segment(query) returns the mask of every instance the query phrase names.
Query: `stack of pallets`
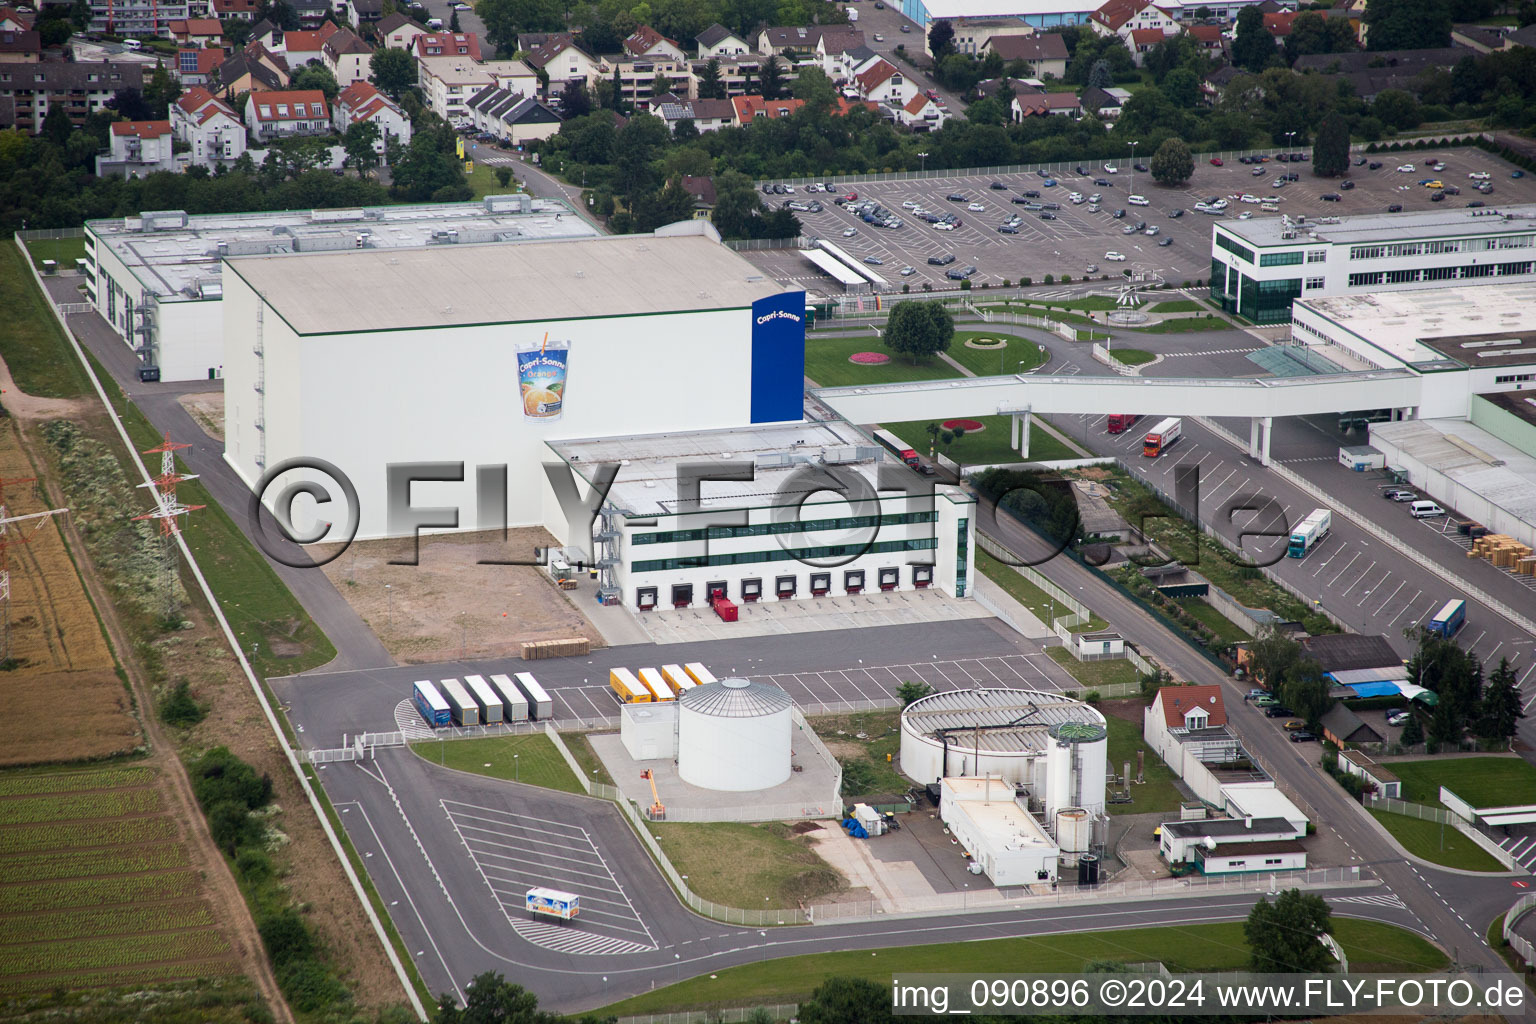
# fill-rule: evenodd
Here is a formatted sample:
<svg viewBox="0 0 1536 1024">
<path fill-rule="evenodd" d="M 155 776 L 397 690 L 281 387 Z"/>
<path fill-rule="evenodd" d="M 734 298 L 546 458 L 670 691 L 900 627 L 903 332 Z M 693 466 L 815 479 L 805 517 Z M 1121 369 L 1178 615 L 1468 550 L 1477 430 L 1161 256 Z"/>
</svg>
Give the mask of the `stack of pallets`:
<svg viewBox="0 0 1536 1024">
<path fill-rule="evenodd" d="M 586 636 L 523 642 L 521 650 L 523 660 L 537 660 L 551 658 L 584 655 L 590 653 L 590 641 Z"/>
<path fill-rule="evenodd" d="M 1536 575 L 1536 561 L 1531 547 L 1507 535 L 1499 534 L 1488 534 L 1475 540 L 1468 554 L 1469 558 L 1483 558 L 1490 561 L 1494 566 L 1520 574 Z"/>
</svg>

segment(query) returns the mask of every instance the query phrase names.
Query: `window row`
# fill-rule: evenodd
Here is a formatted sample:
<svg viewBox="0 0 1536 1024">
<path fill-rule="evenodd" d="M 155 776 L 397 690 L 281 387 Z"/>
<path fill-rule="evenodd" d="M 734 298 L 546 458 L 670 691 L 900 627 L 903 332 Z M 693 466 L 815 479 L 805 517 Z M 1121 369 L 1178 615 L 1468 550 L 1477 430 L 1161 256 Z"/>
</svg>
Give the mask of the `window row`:
<svg viewBox="0 0 1536 1024">
<path fill-rule="evenodd" d="M 806 521 L 797 519 L 788 521 L 753 524 L 742 526 L 717 526 L 649 533 L 633 532 L 629 538 L 632 545 L 697 542 L 709 539 L 723 539 L 843 530 L 852 530 L 936 522 L 937 511 L 888 514 L 881 516 L 870 515 Z"/>
<path fill-rule="evenodd" d="M 1395 258 L 1454 253 L 1490 251 L 1531 247 L 1536 244 L 1536 233 L 1488 238 L 1459 239 L 1353 246 L 1350 250 L 1350 260 L 1386 258 Z"/>
<path fill-rule="evenodd" d="M 1528 275 L 1536 271 L 1536 260 L 1499 264 L 1475 264 L 1382 272 L 1362 272 L 1349 275 L 1348 282 L 1350 287 L 1358 287 L 1481 278 L 1494 276 L 1503 277 Z"/>
<path fill-rule="evenodd" d="M 870 554 L 910 551 L 933 550 L 938 546 L 934 537 L 910 540 L 883 541 L 866 544 L 848 544 L 754 552 L 712 553 L 708 555 L 666 559 L 637 560 L 629 566 L 632 573 L 639 573 L 782 561 L 818 559 L 855 558 Z"/>
</svg>

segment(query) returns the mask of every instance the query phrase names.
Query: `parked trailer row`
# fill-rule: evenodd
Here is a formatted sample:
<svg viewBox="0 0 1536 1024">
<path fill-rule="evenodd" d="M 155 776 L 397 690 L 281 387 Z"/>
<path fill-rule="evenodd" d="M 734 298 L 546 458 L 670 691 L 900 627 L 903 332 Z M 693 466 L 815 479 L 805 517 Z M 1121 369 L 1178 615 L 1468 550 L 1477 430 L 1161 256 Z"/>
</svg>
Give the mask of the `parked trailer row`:
<svg viewBox="0 0 1536 1024">
<path fill-rule="evenodd" d="M 718 681 L 701 662 L 680 666 L 675 664 L 665 665 L 659 669 L 647 667 L 634 671 L 627 668 L 610 669 L 610 686 L 620 703 L 628 704 L 671 701 L 677 699 L 686 689 Z"/>
<path fill-rule="evenodd" d="M 534 720 L 548 720 L 553 717 L 552 699 L 530 673 L 516 673 L 516 680 L 504 674 L 493 675 L 488 679 L 479 675 L 467 675 L 462 682 L 457 679 L 445 679 L 436 684 L 426 680 L 418 681 L 413 685 L 412 700 L 425 721 L 434 728 L 455 725 L 459 727 Z"/>
</svg>

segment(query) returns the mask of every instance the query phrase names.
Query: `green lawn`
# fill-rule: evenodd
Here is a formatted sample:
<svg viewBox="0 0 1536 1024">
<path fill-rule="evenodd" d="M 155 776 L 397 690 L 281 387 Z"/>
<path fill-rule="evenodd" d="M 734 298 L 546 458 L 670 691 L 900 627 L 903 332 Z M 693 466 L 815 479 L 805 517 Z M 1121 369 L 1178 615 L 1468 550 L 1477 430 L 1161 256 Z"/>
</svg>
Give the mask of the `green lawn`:
<svg viewBox="0 0 1536 1024">
<path fill-rule="evenodd" d="M 1185 598 L 1178 601 L 1179 605 L 1194 618 L 1209 627 L 1215 632 L 1218 644 L 1222 645 L 1250 641 L 1252 637 L 1221 614 L 1213 606 L 1198 598 Z"/>
<path fill-rule="evenodd" d="M 584 792 L 567 764 L 548 737 L 539 732 L 519 735 L 504 735 L 465 739 L 426 741 L 411 744 L 411 749 L 426 760 L 451 768 L 486 776 L 573 793 Z"/>
<path fill-rule="evenodd" d="M 1229 330 L 1234 329 L 1234 325 L 1220 317 L 1174 317 L 1157 323 L 1141 327 L 1133 327 L 1128 329 L 1151 334 Z"/>
<path fill-rule="evenodd" d="M 763 824 L 650 822 L 646 824 L 678 872 L 686 877 L 688 887 L 701 897 L 726 906 L 754 909 L 790 909 L 846 888 L 846 880 L 783 823 L 773 822 Z M 823 828 L 839 827 L 828 820 Z"/>
<path fill-rule="evenodd" d="M 953 342 L 947 354 L 978 376 L 992 376 L 1025 372 L 1038 366 L 1043 360 L 1046 351 L 1036 342 L 991 331 L 957 331 Z M 965 341 L 975 338 L 994 338 L 1006 342 L 1006 348 L 983 350 L 966 347 Z"/>
<path fill-rule="evenodd" d="M 984 430 L 964 435 L 947 448 L 940 442 L 938 451 L 966 466 L 1072 459 L 1079 457 L 1077 453 L 1045 431 L 1036 422 L 1031 425 L 1029 457 L 1026 461 L 1011 446 L 1011 416 L 981 416 L 972 418 L 983 424 Z M 882 424 L 924 456 L 928 454 L 931 442 L 926 428 L 931 421 L 912 421 L 901 423 Z"/>
<path fill-rule="evenodd" d="M 62 270 L 74 270 L 75 260 L 85 257 L 85 242 L 83 237 L 60 239 L 40 239 L 27 242 L 27 249 L 34 265 L 41 271 L 44 259 L 54 259 Z"/>
<path fill-rule="evenodd" d="M 577 762 L 583 769 L 587 778 L 603 784 L 616 785 L 589 742 L 588 733 L 562 733 L 561 738 Z"/>
<path fill-rule="evenodd" d="M 1108 296 L 1085 296 L 1081 298 L 1066 300 L 1040 300 L 1032 299 L 1019 301 L 1007 300 L 1001 303 L 987 305 L 982 308 L 1019 312 L 1029 312 L 1020 308 L 1026 306 L 1049 310 L 1103 311 L 1116 309 L 1116 299 Z"/>
<path fill-rule="evenodd" d="M 28 394 L 44 397 L 74 397 L 88 393 L 89 384 L 66 339 L 49 309 L 46 298 L 36 289 L 21 252 L 8 242 L 0 255 L 0 308 L 5 311 L 5 327 L 0 332 L 0 352 L 20 389 Z"/>
<path fill-rule="evenodd" d="M 1064 647 L 1049 647 L 1047 655 L 1067 669 L 1080 684 L 1089 689 L 1119 684 L 1134 683 L 1138 680 L 1139 674 L 1129 661 L 1122 659 L 1098 661 L 1079 661 Z"/>
<path fill-rule="evenodd" d="M 1108 733 L 1107 753 L 1110 770 L 1117 773 L 1129 760 L 1135 772 L 1138 752 L 1144 752 L 1143 784 L 1130 786 L 1132 804 L 1107 804 L 1107 812 L 1111 815 L 1158 812 L 1169 813 L 1177 812 L 1184 797 L 1177 788 L 1175 772 L 1142 740 L 1141 724 L 1106 714 Z"/>
<path fill-rule="evenodd" d="M 905 357 L 894 355 L 886 350 L 877 336 L 862 335 L 856 337 L 808 338 L 806 342 L 806 376 L 822 387 L 832 387 L 954 378 L 961 376 L 960 372 L 941 359 L 935 358 L 914 363 Z M 867 351 L 891 354 L 891 362 L 879 365 L 856 364 L 848 361 L 851 355 Z"/>
<path fill-rule="evenodd" d="M 1485 807 L 1536 804 L 1536 769 L 1520 757 L 1474 757 L 1395 762 L 1391 766 L 1402 782 L 1403 799 L 1412 802 L 1439 806 L 1439 787 L 1443 785 L 1475 807 Z"/>
<path fill-rule="evenodd" d="M 832 977 L 858 977 L 888 985 L 894 974 L 954 972 L 958 963 L 974 973 L 1014 973 L 1025 963 L 1031 972 L 1079 973 L 1093 960 L 1128 962 L 1162 961 L 1173 971 L 1245 971 L 1250 960 L 1240 921 L 1166 927 L 1007 938 L 968 942 L 813 954 L 730 968 L 652 991 L 592 1012 L 598 1016 L 675 1012 L 805 1000 L 822 983 Z M 1369 962 L 1382 971 L 1418 972 L 1440 970 L 1448 960 L 1434 946 L 1414 934 L 1378 922 L 1336 919 L 1335 933 L 1352 964 Z"/>
<path fill-rule="evenodd" d="M 1067 613 L 1066 609 L 1053 602 L 1049 596 L 1012 567 L 1001 562 L 985 551 L 978 549 L 975 554 L 977 568 L 1048 626 L 1052 613 L 1059 616 Z M 1077 628 L 1083 631 L 1096 631 L 1108 628 L 1108 624 L 1096 615 L 1090 615 L 1089 622 Z"/>
<path fill-rule="evenodd" d="M 1471 840 L 1452 826 L 1413 817 L 1372 809 L 1370 813 L 1411 853 L 1426 860 L 1449 867 L 1475 871 L 1504 871 L 1505 867 Z"/>
<path fill-rule="evenodd" d="M 1131 366 L 1142 365 L 1152 362 L 1156 357 L 1153 353 L 1141 349 L 1120 347 L 1113 347 L 1109 349 L 1110 357 L 1123 364 Z"/>
<path fill-rule="evenodd" d="M 868 781 L 862 785 L 854 785 L 846 766 L 843 791 L 844 797 L 901 794 L 911 787 L 911 782 L 898 771 L 895 760 L 899 753 L 898 711 L 865 711 L 846 714 L 817 715 L 808 720 L 811 727 L 847 766 L 853 760 L 868 762 L 860 767 Z"/>
<path fill-rule="evenodd" d="M 1176 313 L 1201 311 L 1205 308 L 1197 301 L 1186 299 L 1159 302 L 1150 308 L 1149 312 L 1156 313 Z"/>
</svg>

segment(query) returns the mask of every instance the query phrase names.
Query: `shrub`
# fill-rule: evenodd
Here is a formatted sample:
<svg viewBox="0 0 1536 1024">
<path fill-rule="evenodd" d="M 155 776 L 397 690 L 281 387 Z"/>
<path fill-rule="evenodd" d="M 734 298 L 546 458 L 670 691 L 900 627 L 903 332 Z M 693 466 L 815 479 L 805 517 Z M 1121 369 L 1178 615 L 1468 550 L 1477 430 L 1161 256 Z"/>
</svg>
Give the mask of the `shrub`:
<svg viewBox="0 0 1536 1024">
<path fill-rule="evenodd" d="M 194 791 L 201 805 L 208 811 L 220 802 L 236 802 L 249 809 L 261 808 L 272 799 L 272 781 L 268 775 L 258 777 L 252 767 L 221 746 L 211 749 L 198 760 L 189 765 Z"/>
<path fill-rule="evenodd" d="M 1001 288 L 1007 288 L 1011 287 L 1011 283 L 1010 279 L 1004 278 L 1001 283 Z"/>
<path fill-rule="evenodd" d="M 260 821 L 252 816 L 247 808 L 238 801 L 228 800 L 216 804 L 206 812 L 212 840 L 227 854 L 234 857 L 242 847 L 257 845 L 262 840 L 263 829 Z"/>
<path fill-rule="evenodd" d="M 206 717 L 207 708 L 197 703 L 191 695 L 188 681 L 184 678 L 178 680 L 173 689 L 161 702 L 159 712 L 162 721 L 174 727 L 185 728 L 198 724 Z"/>
<path fill-rule="evenodd" d="M 1019 283 L 1021 287 L 1027 287 L 1032 285 L 1032 278 L 1029 276 L 1025 276 L 1021 278 Z"/>
<path fill-rule="evenodd" d="M 323 965 L 312 959 L 304 959 L 287 965 L 279 970 L 277 976 L 279 984 L 294 1009 L 303 1012 L 314 1012 L 347 1000 L 349 995 L 345 987 Z"/>
<path fill-rule="evenodd" d="M 274 965 L 281 968 L 293 962 L 312 959 L 316 952 L 313 938 L 299 913 L 293 907 L 286 907 L 262 916 L 258 923 L 258 929 L 263 942 Z"/>
<path fill-rule="evenodd" d="M 238 875 L 248 882 L 258 884 L 269 880 L 273 874 L 273 867 L 266 853 L 259 849 L 248 847 L 240 850 L 236 856 L 235 865 Z"/>
<path fill-rule="evenodd" d="M 902 291 L 904 294 L 910 292 L 910 284 L 904 282 L 902 286 Z"/>
<path fill-rule="evenodd" d="M 1069 274 L 1063 274 L 1060 278 L 1060 282 L 1064 284 L 1070 283 L 1072 279 Z"/>
<path fill-rule="evenodd" d="M 1054 283 L 1054 275 L 1049 273 L 1044 276 L 1043 280 L 1043 284 L 1050 285 Z"/>
<path fill-rule="evenodd" d="M 960 287 L 961 290 L 972 290 L 972 283 L 970 279 L 961 280 Z"/>
</svg>

